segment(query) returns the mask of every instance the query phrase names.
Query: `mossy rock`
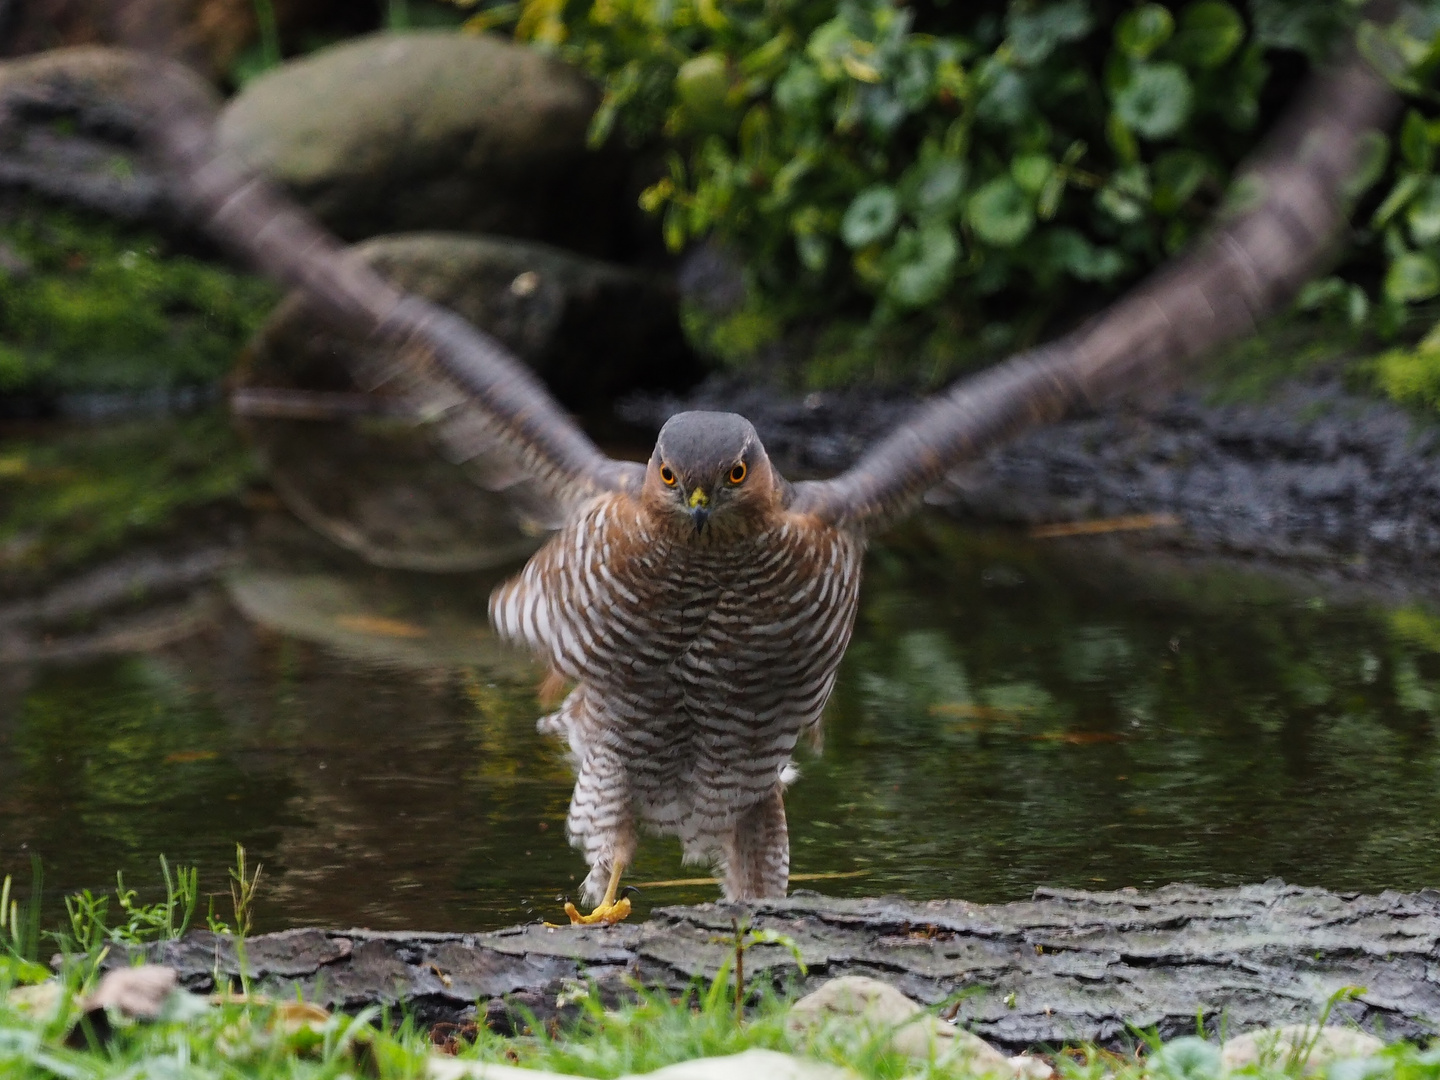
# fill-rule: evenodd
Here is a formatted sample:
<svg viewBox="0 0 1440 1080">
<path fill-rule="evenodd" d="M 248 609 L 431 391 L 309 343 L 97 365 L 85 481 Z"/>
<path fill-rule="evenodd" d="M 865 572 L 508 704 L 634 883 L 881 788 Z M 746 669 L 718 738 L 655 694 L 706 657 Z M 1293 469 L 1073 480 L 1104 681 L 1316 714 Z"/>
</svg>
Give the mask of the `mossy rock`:
<svg viewBox="0 0 1440 1080">
<path fill-rule="evenodd" d="M 600 94 L 578 71 L 533 50 L 496 37 L 429 31 L 400 34 L 378 33 L 321 50 L 253 79 L 225 110 L 218 131 L 223 146 L 285 185 L 341 236 L 352 240 L 400 230 L 445 228 L 537 238 L 596 253 L 607 252 L 619 227 L 623 166 L 614 154 L 589 150 L 586 133 Z"/>
</svg>

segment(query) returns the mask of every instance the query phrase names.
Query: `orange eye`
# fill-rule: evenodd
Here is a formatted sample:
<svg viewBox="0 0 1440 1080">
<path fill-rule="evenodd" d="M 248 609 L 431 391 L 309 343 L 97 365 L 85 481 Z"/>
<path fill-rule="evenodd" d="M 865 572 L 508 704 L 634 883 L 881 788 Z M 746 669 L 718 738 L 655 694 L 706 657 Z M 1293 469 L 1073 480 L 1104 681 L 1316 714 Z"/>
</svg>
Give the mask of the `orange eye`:
<svg viewBox="0 0 1440 1080">
<path fill-rule="evenodd" d="M 660 475 L 663 482 L 668 486 L 674 486 L 677 481 L 675 474 L 668 465 L 662 465 L 660 469 Z"/>
<path fill-rule="evenodd" d="M 729 479 L 732 484 L 740 484 L 745 480 L 747 473 L 747 466 L 742 462 L 735 464 L 729 474 Z"/>
</svg>

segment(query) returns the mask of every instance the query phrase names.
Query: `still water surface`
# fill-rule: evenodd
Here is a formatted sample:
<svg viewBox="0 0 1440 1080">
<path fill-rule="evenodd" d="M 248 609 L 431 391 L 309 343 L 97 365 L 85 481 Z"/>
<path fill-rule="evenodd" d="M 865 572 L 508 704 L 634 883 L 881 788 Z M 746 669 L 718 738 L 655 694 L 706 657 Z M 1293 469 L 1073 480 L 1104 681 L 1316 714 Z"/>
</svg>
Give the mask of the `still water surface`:
<svg viewBox="0 0 1440 1080">
<path fill-rule="evenodd" d="M 1273 877 L 1345 890 L 1440 885 L 1435 837 L 1440 836 L 1440 622 L 1423 610 L 1334 603 L 1228 572 L 1139 572 L 1079 549 L 923 520 L 873 550 L 855 637 L 829 710 L 823 754 L 805 754 L 788 802 L 796 874 L 847 875 L 802 884 L 836 894 L 1013 900 L 1041 884 L 1101 888 L 1189 881 L 1223 886 Z M 520 665 L 469 665 L 430 639 L 481 641 L 486 580 L 353 572 L 369 591 L 340 617 L 284 576 L 264 580 L 268 602 L 299 611 L 290 624 L 343 623 L 339 640 L 261 626 L 246 616 L 244 574 L 199 635 L 157 652 L 82 664 L 0 666 L 0 869 L 24 876 L 29 854 L 43 856 L 51 908 L 66 890 L 158 880 L 157 855 L 201 865 L 202 889 L 219 893 L 237 840 L 266 868 L 258 928 L 311 924 L 443 929 L 487 928 L 559 913 L 555 897 L 572 892 L 584 867 L 563 836 L 571 777 L 557 747 L 535 734 L 533 679 Z M 671 840 L 646 840 L 631 880 L 643 883 L 695 877 Z M 713 885 L 647 885 L 641 906 L 713 899 Z"/>
</svg>

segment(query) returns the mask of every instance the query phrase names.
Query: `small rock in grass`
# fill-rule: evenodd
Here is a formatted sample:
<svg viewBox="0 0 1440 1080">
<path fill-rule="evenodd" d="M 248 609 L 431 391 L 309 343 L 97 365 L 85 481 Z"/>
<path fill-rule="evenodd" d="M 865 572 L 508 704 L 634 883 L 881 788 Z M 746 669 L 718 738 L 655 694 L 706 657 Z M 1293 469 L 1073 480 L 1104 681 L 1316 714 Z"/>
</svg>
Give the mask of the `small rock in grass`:
<svg viewBox="0 0 1440 1080">
<path fill-rule="evenodd" d="M 1054 1068 L 1041 1059 L 1027 1054 L 1020 1054 L 1007 1059 L 1014 1076 L 1019 1080 L 1051 1080 L 1056 1074 Z"/>
<path fill-rule="evenodd" d="M 114 1010 L 127 1019 L 153 1021 L 160 1017 L 172 992 L 178 988 L 178 974 L 174 969 L 159 965 L 144 965 L 137 967 L 112 970 L 103 977 L 97 989 L 82 1005 L 86 1013 L 102 1009 Z"/>
<path fill-rule="evenodd" d="M 644 1080 L 855 1080 L 855 1073 L 838 1066 L 765 1049 L 752 1049 L 735 1055 L 698 1059 L 669 1066 L 644 1075 Z"/>
<path fill-rule="evenodd" d="M 856 1080 L 855 1074 L 847 1069 L 765 1049 L 754 1049 L 734 1055 L 702 1058 L 669 1066 L 642 1076 L 621 1077 L 621 1080 Z M 427 1080 L 566 1080 L 562 1075 L 510 1066 L 461 1060 L 438 1055 L 431 1057 L 427 1065 Z"/>
<path fill-rule="evenodd" d="M 6 994 L 5 1003 L 11 1008 L 31 1018 L 52 1017 L 58 1014 L 66 997 L 61 983 L 57 980 L 53 979 L 34 985 L 17 987 Z"/>
<path fill-rule="evenodd" d="M 1022 1075 L 1009 1059 L 978 1037 L 927 1013 L 921 1006 L 887 984 L 867 977 L 845 976 L 830 981 L 793 1004 L 787 1024 L 794 1033 L 814 1033 L 840 1019 L 873 1035 L 888 1035 L 892 1049 L 907 1056 L 923 1060 L 946 1058 L 963 1061 L 969 1071 L 980 1074 Z"/>
<path fill-rule="evenodd" d="M 1221 1051 L 1221 1065 L 1228 1071 L 1255 1065 L 1284 1065 L 1303 1053 L 1303 1064 L 1309 1068 L 1316 1068 L 1337 1060 L 1369 1057 L 1383 1050 L 1384 1044 L 1378 1038 L 1355 1029 L 1337 1026 L 1327 1026 L 1318 1030 L 1312 1025 L 1288 1025 L 1257 1030 L 1226 1040 Z"/>
</svg>

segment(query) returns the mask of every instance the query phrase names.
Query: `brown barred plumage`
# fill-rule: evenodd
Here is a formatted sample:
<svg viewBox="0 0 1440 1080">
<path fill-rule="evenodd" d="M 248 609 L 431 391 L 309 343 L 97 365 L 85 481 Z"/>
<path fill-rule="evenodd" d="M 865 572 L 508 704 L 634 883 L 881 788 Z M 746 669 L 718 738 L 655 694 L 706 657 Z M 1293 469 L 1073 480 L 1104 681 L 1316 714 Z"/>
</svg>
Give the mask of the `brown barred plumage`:
<svg viewBox="0 0 1440 1080">
<path fill-rule="evenodd" d="M 630 863 L 640 828 L 680 837 L 687 860 L 718 862 L 729 899 L 784 895 L 788 876 L 788 843 L 781 792 L 793 772 L 790 755 L 802 734 L 816 731 L 851 630 L 857 601 L 863 541 L 856 531 L 843 531 L 787 507 L 792 490 L 773 471 L 749 423 L 734 415 L 696 413 L 675 417 L 662 434 L 639 497 L 619 492 L 593 498 L 491 601 L 491 619 L 499 632 L 535 650 L 577 687 L 541 726 L 567 738 L 578 772 L 567 827 L 591 868 L 583 892 L 593 902 L 604 890 L 614 865 Z M 748 472 L 740 485 L 725 476 L 740 461 Z M 678 475 L 672 490 L 661 479 L 662 467 Z M 701 509 L 690 502 L 696 489 L 706 493 Z"/>
<path fill-rule="evenodd" d="M 682 498 L 659 478 L 660 455 L 645 469 L 605 457 L 501 345 L 448 312 L 398 291 L 343 248 L 292 201 L 216 147 L 213 91 L 181 66 L 142 55 L 107 57 L 103 79 L 62 63 L 45 70 L 35 87 L 20 83 L 0 93 L 0 130 L 39 101 L 71 100 L 84 89 L 107 120 L 131 115 L 161 165 L 178 204 L 203 229 L 306 297 L 314 311 L 383 352 L 378 363 L 350 357 L 361 381 L 399 383 L 454 458 L 473 461 L 486 485 L 512 493 L 523 522 L 563 529 L 491 603 L 497 629 L 533 646 L 579 685 L 548 724 L 569 738 L 580 769 L 570 825 L 593 867 L 587 890 L 593 896 L 606 864 L 626 858 L 642 824 L 678 833 L 693 856 L 719 858 L 732 897 L 771 895 L 784 889 L 787 857 L 781 792 L 788 755 L 800 733 L 816 725 L 852 624 L 865 535 L 908 512 L 949 470 L 1024 429 L 1110 395 L 1241 334 L 1287 299 L 1327 256 L 1349 209 L 1347 192 L 1375 128 L 1384 128 L 1398 101 L 1361 56 L 1350 56 L 1313 87 L 1246 172 L 1254 203 L 1227 219 L 1183 258 L 1068 337 L 956 385 L 834 480 L 790 486 L 774 474 L 748 423 L 724 415 L 674 429 L 678 457 L 700 471 L 683 477 Z M 713 505 L 689 503 L 686 493 L 709 472 L 707 495 L 729 492 L 713 471 L 727 464 L 713 454 L 743 424 L 751 476 Z M 116 111 L 117 95 L 135 110 Z"/>
</svg>

